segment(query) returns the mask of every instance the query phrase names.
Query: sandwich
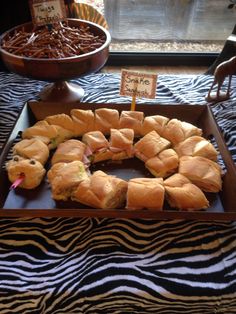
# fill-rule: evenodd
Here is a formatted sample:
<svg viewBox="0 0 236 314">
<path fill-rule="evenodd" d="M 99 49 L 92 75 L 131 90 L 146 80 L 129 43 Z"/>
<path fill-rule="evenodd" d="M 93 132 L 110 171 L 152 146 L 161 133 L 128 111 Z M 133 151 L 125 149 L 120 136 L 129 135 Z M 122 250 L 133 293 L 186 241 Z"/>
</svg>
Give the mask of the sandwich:
<svg viewBox="0 0 236 314">
<path fill-rule="evenodd" d="M 156 156 L 151 158 L 146 161 L 145 166 L 155 177 L 162 177 L 164 178 L 175 172 L 178 167 L 179 158 L 177 154 L 173 149 L 169 148 L 162 151 Z"/>
<path fill-rule="evenodd" d="M 126 208 L 132 210 L 144 209 L 157 210 L 162 210 L 164 201 L 164 194 L 165 190 L 163 184 L 163 178 L 135 178 L 128 181 L 128 186 L 127 197 Z"/>
<path fill-rule="evenodd" d="M 72 109 L 70 113 L 71 115 L 71 117 L 74 123 L 74 133 L 75 137 L 82 137 L 82 135 L 88 132 L 93 131 L 94 131 L 94 114 L 92 110 Z"/>
<path fill-rule="evenodd" d="M 59 162 L 70 162 L 76 160 L 80 161 L 84 161 L 86 146 L 83 142 L 75 139 L 71 139 L 59 144 L 55 152 L 52 157 L 51 162 L 52 165 Z"/>
<path fill-rule="evenodd" d="M 17 143 L 13 146 L 13 155 L 18 155 L 26 159 L 34 159 L 38 161 L 43 165 L 46 163 L 49 157 L 49 149 L 47 145 L 44 142 L 37 138 L 33 138 L 29 139 L 24 139 Z"/>
<path fill-rule="evenodd" d="M 221 169 L 219 165 L 215 162 L 207 158 L 199 156 L 184 156 L 179 158 L 179 173 L 187 177 L 190 181 L 196 185 L 201 189 L 206 192 L 211 192 L 215 193 L 219 192 L 222 188 Z"/>
<path fill-rule="evenodd" d="M 125 128 L 130 128 L 134 130 L 134 134 L 136 138 L 142 134 L 142 126 L 144 117 L 144 113 L 139 111 L 122 111 L 120 115 L 119 127 L 120 129 Z"/>
<path fill-rule="evenodd" d="M 181 174 L 177 173 L 164 180 L 164 185 L 166 193 L 166 197 L 168 202 L 170 206 L 179 209 L 188 211 L 205 209 L 209 207 L 209 203 L 205 195 L 200 188 L 191 182 L 188 178 Z"/>
<path fill-rule="evenodd" d="M 112 158 L 112 160 L 119 160 L 128 158 L 132 158 L 134 155 L 133 143 L 134 137 L 134 133 L 133 129 L 130 129 L 126 128 L 124 129 L 111 129 L 110 132 L 109 148 L 112 153 L 113 153 Z"/>
<path fill-rule="evenodd" d="M 47 175 L 51 188 L 52 194 L 52 198 L 56 200 L 63 200 L 65 201 L 69 199 L 74 189 L 76 189 L 82 181 L 88 179 L 88 172 L 87 174 L 84 164 L 80 161 L 76 160 L 71 162 L 67 163 L 60 162 L 53 165 L 47 173 Z"/>
<path fill-rule="evenodd" d="M 22 132 L 22 138 L 25 139 L 37 138 L 41 140 L 43 142 L 48 145 L 51 145 L 58 137 L 59 136 L 57 128 L 53 125 L 49 125 L 46 121 L 42 120 L 37 122 L 32 126 L 27 128 Z"/>
<path fill-rule="evenodd" d="M 71 199 L 85 205 L 95 208 L 108 209 L 112 209 L 119 208 L 123 207 L 125 203 L 128 183 L 125 181 L 112 175 L 108 175 L 102 171 L 99 170 L 94 172 L 91 176 L 83 181 L 78 185 L 77 189 L 73 191 Z"/>
<path fill-rule="evenodd" d="M 163 132 L 163 136 L 170 141 L 173 145 L 177 145 L 179 143 L 183 141 L 187 138 L 194 135 L 201 136 L 202 134 L 202 130 L 195 126 L 190 123 L 178 120 L 179 119 L 171 119 L 167 124 L 164 129 Z"/>
<path fill-rule="evenodd" d="M 200 136 L 192 136 L 177 144 L 174 148 L 177 153 L 178 153 L 179 157 L 184 156 L 200 156 L 205 157 L 214 161 L 217 161 L 217 157 L 218 153 L 214 147 L 209 141 L 204 138 Z"/>
<path fill-rule="evenodd" d="M 52 116 L 48 116 L 44 119 L 51 125 L 55 125 L 59 126 L 64 129 L 64 133 L 66 134 L 66 138 L 72 138 L 74 135 L 74 124 L 72 118 L 68 115 L 64 113 L 59 113 L 61 114 L 50 115 Z"/>
<path fill-rule="evenodd" d="M 149 159 L 154 157 L 158 155 L 161 151 L 170 147 L 171 143 L 166 139 L 162 137 L 155 131 L 152 131 L 148 133 L 137 142 L 134 144 L 135 156 L 145 162 Z"/>
<path fill-rule="evenodd" d="M 58 125 L 53 125 L 56 129 L 58 134 L 56 138 L 52 139 L 50 145 L 49 143 L 49 148 L 51 149 L 55 149 L 59 144 L 71 138 L 71 132 L 62 127 Z"/>
<path fill-rule="evenodd" d="M 94 130 L 102 132 L 105 135 L 109 135 L 110 133 L 110 129 L 113 128 L 117 129 L 119 126 L 119 114 L 118 110 L 114 109 L 106 108 L 100 108 L 95 110 L 95 115 Z"/>
<path fill-rule="evenodd" d="M 169 120 L 167 117 L 159 115 L 156 115 L 152 116 L 146 116 L 143 121 L 141 135 L 143 136 L 150 132 L 154 130 L 161 136 L 163 135 L 163 131 L 165 127 Z"/>
<path fill-rule="evenodd" d="M 22 133 L 22 138 L 25 139 L 37 138 L 44 142 L 44 143 L 48 145 L 49 149 L 55 149 L 59 143 L 60 143 L 69 138 L 71 133 L 66 130 L 60 126 L 58 125 L 50 125 L 46 120 L 42 120 L 37 122 L 32 126 L 30 127 L 25 129 Z"/>
<path fill-rule="evenodd" d="M 15 155 L 12 160 L 6 163 L 6 168 L 8 175 L 8 180 L 14 184 L 18 181 L 17 185 L 21 188 L 28 189 L 33 189 L 40 185 L 41 182 L 46 172 L 46 171 L 43 166 L 40 162 L 34 159 L 26 159 L 22 157 Z"/>
<path fill-rule="evenodd" d="M 110 150 L 109 147 L 109 143 L 107 139 L 103 134 L 101 131 L 92 131 L 84 134 L 81 141 L 87 145 L 85 155 L 86 153 L 87 158 L 93 163 L 111 159 L 113 154 Z"/>
</svg>

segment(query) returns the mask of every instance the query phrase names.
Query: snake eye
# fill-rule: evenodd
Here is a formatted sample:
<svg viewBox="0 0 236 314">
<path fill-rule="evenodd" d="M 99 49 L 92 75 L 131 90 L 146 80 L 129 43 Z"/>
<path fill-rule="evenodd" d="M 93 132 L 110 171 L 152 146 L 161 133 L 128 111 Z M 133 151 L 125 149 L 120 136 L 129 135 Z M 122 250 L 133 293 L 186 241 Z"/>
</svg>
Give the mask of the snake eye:
<svg viewBox="0 0 236 314">
<path fill-rule="evenodd" d="M 36 164 L 35 160 L 32 159 L 28 162 L 33 165 Z"/>
<path fill-rule="evenodd" d="M 14 156 L 13 159 L 13 161 L 19 161 L 19 157 L 18 156 Z"/>
</svg>

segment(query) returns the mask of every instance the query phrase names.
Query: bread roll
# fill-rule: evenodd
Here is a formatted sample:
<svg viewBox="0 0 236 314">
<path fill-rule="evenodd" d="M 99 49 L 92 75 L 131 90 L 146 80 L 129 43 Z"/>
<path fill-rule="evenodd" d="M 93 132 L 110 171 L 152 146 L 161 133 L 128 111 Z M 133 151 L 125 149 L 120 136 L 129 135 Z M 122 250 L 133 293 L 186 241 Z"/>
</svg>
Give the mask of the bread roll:
<svg viewBox="0 0 236 314">
<path fill-rule="evenodd" d="M 110 133 L 109 148 L 113 153 L 112 158 L 114 160 L 118 160 L 128 158 L 130 158 L 134 156 L 133 142 L 134 138 L 134 133 L 133 129 L 129 129 L 128 128 L 124 129 L 111 129 Z"/>
<path fill-rule="evenodd" d="M 86 145 L 82 142 L 78 140 L 74 139 L 71 139 L 59 144 L 51 160 L 51 164 L 54 165 L 55 163 L 62 162 L 70 162 L 76 160 L 83 161 L 86 147 Z"/>
<path fill-rule="evenodd" d="M 199 156 L 191 157 L 193 156 L 184 156 L 179 159 L 179 173 L 187 177 L 190 181 L 196 185 L 201 189 L 206 192 L 210 192 L 217 193 L 222 189 L 221 170 L 220 166 L 215 162 L 207 158 Z"/>
<path fill-rule="evenodd" d="M 59 143 L 71 138 L 74 136 L 74 124 L 70 116 L 63 113 L 62 113 L 60 114 L 59 114 L 48 116 L 45 119 L 45 120 L 49 125 L 53 125 L 57 129 L 58 135 L 54 140 L 53 142 L 52 140 L 50 146 L 52 150 L 53 149 L 57 147 Z"/>
<path fill-rule="evenodd" d="M 108 175 L 101 171 L 97 171 L 92 174 L 92 176 L 81 182 L 77 189 L 72 193 L 72 200 L 74 200 L 94 208 L 110 209 L 119 208 L 123 207 L 125 202 L 127 190 L 128 183 L 121 179 L 114 176 Z"/>
<path fill-rule="evenodd" d="M 49 157 L 49 149 L 47 145 L 39 139 L 37 138 L 33 138 L 31 139 L 24 139 L 19 142 L 13 146 L 13 155 L 18 155 L 24 158 L 29 159 L 34 159 L 38 161 L 43 165 L 46 163 Z"/>
<path fill-rule="evenodd" d="M 64 129 L 68 132 L 68 134 L 67 138 L 70 138 L 74 136 L 74 124 L 72 118 L 68 115 L 64 113 L 59 113 L 61 114 L 50 115 L 52 116 L 48 116 L 44 119 L 51 125 L 55 125 L 59 126 Z"/>
<path fill-rule="evenodd" d="M 171 149 L 166 149 L 164 150 L 156 156 L 151 158 L 146 161 L 145 166 L 155 177 L 165 177 L 175 172 L 178 167 L 179 158 L 177 154 L 174 150 L 170 148 Z"/>
<path fill-rule="evenodd" d="M 172 176 L 168 178 L 164 181 L 164 185 L 166 193 L 166 197 L 168 202 L 170 206 L 182 210 L 188 210 L 186 211 L 205 209 L 209 207 L 209 203 L 206 197 L 203 192 L 186 177 L 178 173 L 177 173 Z"/>
<path fill-rule="evenodd" d="M 131 210 L 144 209 L 158 210 L 162 210 L 163 206 L 164 198 L 164 193 L 163 178 L 137 178 L 129 180 L 128 184 L 127 199 L 126 208 Z"/>
<path fill-rule="evenodd" d="M 106 108 L 100 108 L 95 110 L 95 117 L 94 128 L 96 131 L 100 131 L 105 135 L 109 135 L 110 133 L 110 129 L 113 128 L 118 128 L 119 124 L 119 114 L 118 110 L 114 109 Z"/>
<path fill-rule="evenodd" d="M 53 165 L 48 172 L 47 175 L 51 188 L 52 194 L 52 198 L 56 200 L 64 200 L 64 201 L 69 199 L 73 190 L 77 188 L 80 183 L 84 180 L 88 178 L 88 175 L 85 168 L 84 164 L 80 161 L 77 160 L 67 163 L 60 162 Z"/>
<path fill-rule="evenodd" d="M 164 129 L 163 132 L 163 137 L 164 137 L 170 141 L 173 145 L 177 145 L 178 143 L 183 141 L 187 138 L 191 136 L 196 135 L 201 136 L 202 134 L 202 130 L 195 126 L 190 123 L 181 121 L 177 119 L 171 119 L 167 124 Z"/>
<path fill-rule="evenodd" d="M 32 159 L 26 159 L 22 157 L 15 155 L 13 159 L 6 163 L 6 168 L 8 175 L 9 181 L 13 183 L 14 183 L 21 177 L 25 178 L 23 180 L 18 186 L 25 189 L 33 189 L 40 185 L 41 182 L 46 172 L 46 171 L 43 166 L 39 161 Z"/>
<path fill-rule="evenodd" d="M 22 133 L 22 138 L 25 139 L 37 138 L 44 142 L 45 144 L 49 145 L 52 141 L 58 137 L 58 132 L 57 128 L 53 125 L 49 125 L 46 121 L 42 120 L 37 122 L 32 126 L 30 127 L 25 129 Z"/>
<path fill-rule="evenodd" d="M 74 123 L 74 131 L 73 131 L 76 137 L 80 137 L 84 134 L 91 131 L 94 131 L 94 114 L 92 110 L 72 109 L 70 113 L 73 121 Z"/>
<path fill-rule="evenodd" d="M 51 142 L 49 146 L 50 149 L 54 149 L 61 143 L 69 139 L 71 139 L 72 135 L 71 137 L 71 132 L 62 127 L 58 125 L 54 125 L 57 130 L 58 134 L 58 135 L 55 139 L 54 138 Z"/>
<path fill-rule="evenodd" d="M 163 138 L 155 131 L 151 131 L 143 137 L 137 142 L 136 142 L 134 146 L 135 152 L 135 156 L 145 162 L 149 159 L 156 156 L 159 153 L 163 150 L 169 147 L 171 144 L 169 141 L 164 138 Z"/>
<path fill-rule="evenodd" d="M 95 152 L 101 149 L 106 148 L 106 149 L 109 148 L 109 143 L 105 136 L 104 136 L 102 132 L 98 131 L 92 131 L 84 134 L 82 138 L 82 142 L 89 146 L 92 152 Z"/>
<path fill-rule="evenodd" d="M 192 136 L 177 144 L 174 148 L 177 153 L 178 153 L 179 157 L 184 156 L 200 156 L 208 158 L 214 161 L 217 161 L 217 157 L 218 153 L 214 147 L 209 141 L 202 137 L 198 136 Z"/>
<path fill-rule="evenodd" d="M 142 132 L 142 126 L 144 117 L 144 113 L 139 111 L 122 111 L 120 116 L 119 127 L 120 129 L 125 128 L 130 128 L 134 130 L 134 135 L 136 136 L 140 136 Z"/>
<path fill-rule="evenodd" d="M 22 138 L 25 139 L 37 138 L 44 142 L 44 143 L 48 145 L 49 149 L 53 149 L 57 147 L 58 144 L 71 137 L 71 132 L 63 128 L 58 125 L 49 125 L 47 121 L 46 120 L 43 120 L 36 122 L 33 126 L 26 129 L 22 132 Z"/>
<path fill-rule="evenodd" d="M 169 120 L 169 118 L 159 115 L 156 115 L 152 116 L 146 116 L 144 119 L 142 126 L 142 130 L 141 135 L 143 136 L 150 132 L 154 130 L 161 136 L 163 135 L 163 132 L 165 127 Z"/>
<path fill-rule="evenodd" d="M 91 157 L 92 162 L 95 163 L 101 161 L 107 160 L 112 158 L 113 153 L 109 150 L 109 143 L 105 136 L 104 136 L 102 132 L 98 131 L 90 131 L 92 132 L 85 133 L 82 138 L 83 144 L 84 142 L 87 146 L 86 156 Z"/>
</svg>

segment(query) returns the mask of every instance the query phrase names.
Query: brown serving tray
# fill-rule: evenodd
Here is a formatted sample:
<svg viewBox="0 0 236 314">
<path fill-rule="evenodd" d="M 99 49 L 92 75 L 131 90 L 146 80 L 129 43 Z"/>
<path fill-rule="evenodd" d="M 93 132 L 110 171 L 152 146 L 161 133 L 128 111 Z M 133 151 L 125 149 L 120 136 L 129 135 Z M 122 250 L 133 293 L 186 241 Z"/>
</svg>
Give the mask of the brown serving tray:
<svg viewBox="0 0 236 314">
<path fill-rule="evenodd" d="M 158 114 L 188 122 L 202 128 L 204 138 L 213 139 L 218 147 L 225 168 L 225 172 L 223 176 L 223 187 L 221 192 L 217 194 L 210 193 L 206 194 L 210 202 L 210 206 L 207 210 L 187 212 L 188 211 L 179 211 L 169 207 L 167 203 L 165 202 L 163 211 L 145 210 L 109 209 L 96 209 L 88 207 L 79 203 L 70 201 L 64 202 L 55 202 L 51 197 L 50 187 L 45 179 L 38 188 L 31 190 L 19 189 L 13 190 L 9 189 L 10 185 L 5 168 L 5 163 L 10 157 L 11 148 L 18 138 L 21 131 L 49 115 L 60 113 L 70 114 L 71 108 L 93 109 L 107 107 L 117 109 L 120 111 L 130 109 L 130 104 L 104 104 L 86 103 L 70 104 L 29 101 L 24 106 L 3 149 L 0 159 L 1 170 L 0 171 L 0 184 L 1 188 L 0 197 L 0 216 L 5 217 L 19 217 L 23 216 L 40 217 L 50 216 L 51 217 L 108 217 L 131 218 L 158 219 L 187 219 L 210 220 L 236 220 L 236 168 L 215 120 L 209 105 L 169 105 L 147 104 L 137 105 L 136 110 L 144 112 L 145 116 Z M 105 162 L 93 165 L 91 171 L 100 169 L 106 172 L 127 180 L 134 177 L 152 177 L 140 160 L 133 158 L 122 161 L 119 163 Z"/>
</svg>

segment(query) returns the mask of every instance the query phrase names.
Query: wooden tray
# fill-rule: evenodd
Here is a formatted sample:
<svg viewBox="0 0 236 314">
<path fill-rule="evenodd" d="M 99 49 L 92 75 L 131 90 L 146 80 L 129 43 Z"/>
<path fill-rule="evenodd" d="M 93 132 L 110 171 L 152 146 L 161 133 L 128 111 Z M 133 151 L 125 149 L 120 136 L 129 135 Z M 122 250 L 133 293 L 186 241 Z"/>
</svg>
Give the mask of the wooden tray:
<svg viewBox="0 0 236 314">
<path fill-rule="evenodd" d="M 211 220 L 236 220 L 236 171 L 234 163 L 221 134 L 209 106 L 205 105 L 137 105 L 136 109 L 144 112 L 145 116 L 158 114 L 192 123 L 203 129 L 203 136 L 208 139 L 213 138 L 218 147 L 223 162 L 225 167 L 225 173 L 223 177 L 223 190 L 218 194 L 206 194 L 210 202 L 210 207 L 206 210 L 189 212 L 179 211 L 169 207 L 167 203 L 165 202 L 163 211 L 143 210 L 111 209 L 106 210 L 89 208 L 79 203 L 70 201 L 64 202 L 55 202 L 51 197 L 51 192 L 48 184 L 45 179 L 40 186 L 33 190 L 18 189 L 14 190 L 9 190 L 10 185 L 5 168 L 6 161 L 11 157 L 10 153 L 12 146 L 16 141 L 21 131 L 32 125 L 38 120 L 44 119 L 46 116 L 58 113 L 65 113 L 70 114 L 71 108 L 93 109 L 107 107 L 121 110 L 129 110 L 130 106 L 127 104 L 101 104 L 83 103 L 73 104 L 51 103 L 31 101 L 25 104 L 13 129 L 3 149 L 0 159 L 1 170 L 0 173 L 0 184 L 1 188 L 0 197 L 0 216 L 13 217 L 25 216 L 38 217 L 48 216 L 53 217 L 63 217 L 67 216 L 76 217 L 109 217 L 132 218 L 159 219 L 188 219 Z M 105 162 L 94 165 L 91 170 L 96 170 L 100 169 L 110 174 L 114 174 L 121 178 L 128 180 L 133 177 L 138 177 L 151 176 L 140 160 L 134 158 L 118 163 Z"/>
</svg>

